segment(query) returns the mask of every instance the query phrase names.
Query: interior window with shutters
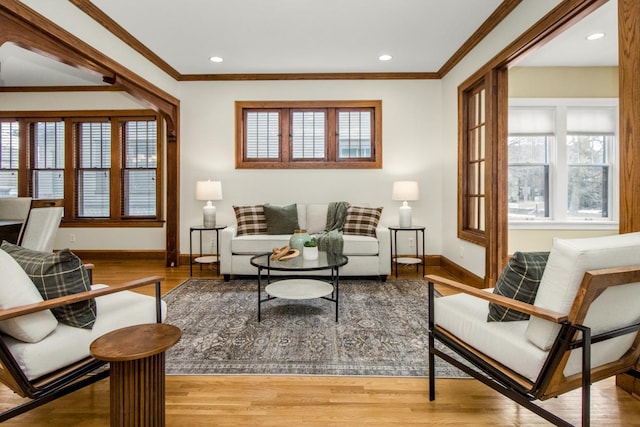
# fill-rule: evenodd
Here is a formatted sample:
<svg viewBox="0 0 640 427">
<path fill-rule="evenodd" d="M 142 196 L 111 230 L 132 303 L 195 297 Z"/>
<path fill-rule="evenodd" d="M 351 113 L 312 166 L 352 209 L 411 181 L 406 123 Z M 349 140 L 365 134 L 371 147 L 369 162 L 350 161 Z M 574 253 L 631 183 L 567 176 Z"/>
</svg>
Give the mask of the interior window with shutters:
<svg viewBox="0 0 640 427">
<path fill-rule="evenodd" d="M 382 168 L 381 116 L 381 101 L 236 101 L 236 168 Z"/>
<path fill-rule="evenodd" d="M 0 197 L 14 197 L 18 195 L 18 190 L 19 142 L 19 121 L 0 121 Z"/>
<path fill-rule="evenodd" d="M 32 197 L 43 199 L 64 199 L 65 172 L 65 121 L 48 121 L 46 122 L 37 122 L 33 124 L 32 177 Z"/>
<path fill-rule="evenodd" d="M 123 171 L 122 187 L 123 197 L 123 216 L 130 216 L 153 217 L 156 213 L 157 175 L 157 126 L 155 121 L 126 121 L 124 125 L 124 149 L 125 167 Z"/>
<path fill-rule="evenodd" d="M 338 112 L 338 137 L 339 141 L 338 150 L 338 157 L 341 159 L 370 159 L 373 153 L 372 144 L 372 139 L 373 131 L 372 127 L 373 121 L 372 119 L 373 111 L 369 109 L 363 110 L 352 110 L 340 109 Z"/>
<path fill-rule="evenodd" d="M 77 181 L 78 189 L 77 195 L 78 217 L 108 218 L 110 214 L 110 182 L 111 160 L 111 124 L 107 122 L 100 122 L 96 123 L 78 123 L 77 147 L 79 152 Z"/>
</svg>

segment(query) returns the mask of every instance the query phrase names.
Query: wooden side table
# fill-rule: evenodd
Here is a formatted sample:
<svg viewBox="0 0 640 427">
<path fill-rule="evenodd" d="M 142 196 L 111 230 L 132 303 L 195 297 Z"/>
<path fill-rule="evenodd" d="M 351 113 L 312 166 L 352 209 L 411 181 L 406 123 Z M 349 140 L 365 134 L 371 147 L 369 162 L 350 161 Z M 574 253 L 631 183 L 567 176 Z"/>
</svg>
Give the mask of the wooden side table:
<svg viewBox="0 0 640 427">
<path fill-rule="evenodd" d="M 110 362 L 110 426 L 165 426 L 165 352 L 179 341 L 182 332 L 176 326 L 160 323 L 153 323 L 130 326 L 110 332 L 94 340 L 90 347 L 90 353 L 96 359 Z"/>
</svg>

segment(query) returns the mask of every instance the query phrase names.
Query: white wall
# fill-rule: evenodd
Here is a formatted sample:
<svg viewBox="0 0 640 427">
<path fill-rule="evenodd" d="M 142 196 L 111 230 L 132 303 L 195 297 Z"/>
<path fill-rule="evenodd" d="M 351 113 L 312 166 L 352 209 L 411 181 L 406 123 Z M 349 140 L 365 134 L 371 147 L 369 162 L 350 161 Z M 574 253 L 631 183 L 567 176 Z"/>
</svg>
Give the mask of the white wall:
<svg viewBox="0 0 640 427">
<path fill-rule="evenodd" d="M 264 203 L 325 203 L 344 200 L 353 203 L 367 203 L 371 206 L 384 206 L 381 222 L 388 225 L 397 224 L 399 203 L 391 200 L 392 183 L 396 180 L 418 180 L 420 185 L 421 200 L 412 202 L 414 223 L 427 226 L 427 253 L 440 254 L 441 244 L 439 229 L 442 218 L 438 203 L 441 198 L 441 137 L 440 80 L 361 81 L 346 81 L 187 82 L 180 85 L 181 113 L 181 252 L 188 252 L 189 226 L 201 223 L 203 201 L 195 201 L 195 181 L 209 179 L 222 181 L 223 200 L 216 202 L 218 223 L 235 223 L 232 205 Z M 240 100 L 358 100 L 361 99 L 382 99 L 382 132 L 383 168 L 363 170 L 258 170 L 235 169 L 235 152 L 234 101 Z"/>
</svg>

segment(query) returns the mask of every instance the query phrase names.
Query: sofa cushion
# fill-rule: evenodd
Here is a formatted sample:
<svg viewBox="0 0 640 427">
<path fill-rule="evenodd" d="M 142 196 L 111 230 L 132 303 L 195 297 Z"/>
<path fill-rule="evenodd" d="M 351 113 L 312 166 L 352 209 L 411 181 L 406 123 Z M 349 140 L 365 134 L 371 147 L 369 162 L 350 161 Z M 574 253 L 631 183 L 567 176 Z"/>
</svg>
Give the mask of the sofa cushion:
<svg viewBox="0 0 640 427">
<path fill-rule="evenodd" d="M 8 254 L 0 248 L 0 270 L 2 274 L 2 280 L 0 280 L 0 309 L 6 309 L 44 301 L 42 297 L 31 280 L 18 263 Z M 40 341 L 54 330 L 59 323 L 49 309 L 42 311 L 6 320 L 0 321 L 0 331 L 22 341 L 31 343 Z"/>
<path fill-rule="evenodd" d="M 72 327 L 59 323 L 55 331 L 44 339 L 34 344 L 28 344 L 7 337 L 6 341 L 9 349 L 30 380 L 36 378 L 83 359 L 89 356 L 89 347 L 92 341 L 110 331 L 131 325 L 155 322 L 155 298 L 128 291 L 124 291 L 96 298 L 98 313 L 94 326 L 92 330 Z M 163 318 L 166 314 L 166 303 L 162 301 Z M 94 290 L 105 285 L 94 285 Z"/>
<path fill-rule="evenodd" d="M 239 236 L 245 235 L 266 234 L 267 230 L 267 225 L 263 205 L 250 205 L 248 206 L 233 206 L 236 218 L 237 226 L 237 231 Z"/>
<path fill-rule="evenodd" d="M 640 232 L 601 237 L 577 239 L 554 239 L 553 244 L 534 304 L 537 306 L 565 314 L 569 313 L 581 282 L 586 271 L 600 269 L 640 264 Z M 530 319 L 526 334 L 528 339 L 543 350 L 549 350 L 559 331 L 559 326 L 549 321 L 534 317 Z"/>
<path fill-rule="evenodd" d="M 269 204 L 265 204 L 263 207 L 267 228 L 267 234 L 292 234 L 295 230 L 300 228 L 298 220 L 298 212 L 297 205 L 293 204 L 282 206 L 273 205 Z"/>
<path fill-rule="evenodd" d="M 343 230 L 343 234 L 348 235 L 361 235 L 365 236 L 376 237 L 376 231 L 381 215 L 383 208 L 372 208 L 357 206 L 349 206 L 347 212 Z"/>
<path fill-rule="evenodd" d="M 530 304 L 533 304 L 547 261 L 549 252 L 515 252 L 504 269 L 497 281 L 493 293 Z M 529 319 L 530 315 L 493 303 L 489 303 L 489 313 L 487 319 L 489 321 L 508 321 L 525 320 Z"/>
<path fill-rule="evenodd" d="M 309 234 L 316 234 L 320 233 L 324 231 L 326 227 L 327 214 L 328 210 L 328 204 L 307 204 L 306 225 L 306 229 Z"/>
<path fill-rule="evenodd" d="M 11 255 L 21 266 L 31 279 L 42 296 L 46 300 L 90 290 L 90 279 L 82 261 L 67 248 L 54 253 L 35 251 L 5 242 L 4 241 L 1 248 Z M 96 317 L 96 308 L 95 301 L 91 299 L 51 309 L 58 321 L 75 327 L 86 328 L 92 327 Z"/>
</svg>

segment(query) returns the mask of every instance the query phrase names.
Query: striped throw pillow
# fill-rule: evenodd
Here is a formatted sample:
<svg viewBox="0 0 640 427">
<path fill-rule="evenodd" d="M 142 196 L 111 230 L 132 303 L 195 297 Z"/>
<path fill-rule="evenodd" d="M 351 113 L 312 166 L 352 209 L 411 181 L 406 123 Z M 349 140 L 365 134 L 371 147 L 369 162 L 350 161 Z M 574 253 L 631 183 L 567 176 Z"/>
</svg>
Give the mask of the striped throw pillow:
<svg viewBox="0 0 640 427">
<path fill-rule="evenodd" d="M 348 235 L 358 235 L 376 237 L 376 231 L 381 215 L 383 209 L 382 207 L 374 208 L 353 206 L 349 206 L 347 210 L 345 221 L 343 229 L 343 234 Z"/>
<path fill-rule="evenodd" d="M 534 303 L 538 288 L 547 263 L 549 252 L 515 252 L 504 269 L 497 281 L 494 290 L 494 294 L 501 295 L 530 304 Z M 530 315 L 493 303 L 489 303 L 489 313 L 486 321 L 512 321 L 525 320 L 529 319 Z"/>
<path fill-rule="evenodd" d="M 249 206 L 233 206 L 236 218 L 238 235 L 244 235 L 267 234 L 267 224 L 265 215 L 263 205 L 253 205 Z"/>
</svg>

